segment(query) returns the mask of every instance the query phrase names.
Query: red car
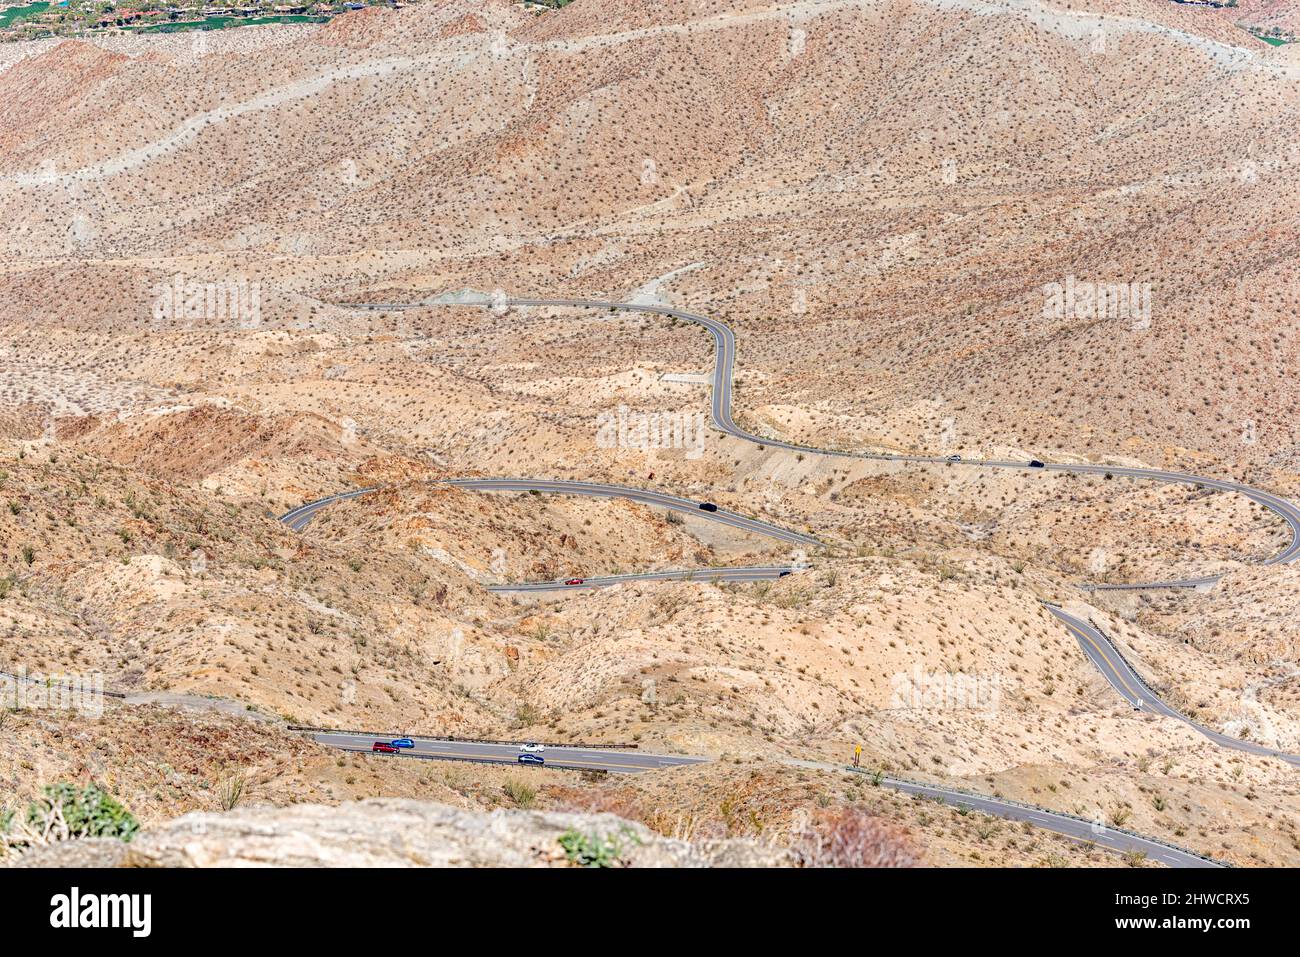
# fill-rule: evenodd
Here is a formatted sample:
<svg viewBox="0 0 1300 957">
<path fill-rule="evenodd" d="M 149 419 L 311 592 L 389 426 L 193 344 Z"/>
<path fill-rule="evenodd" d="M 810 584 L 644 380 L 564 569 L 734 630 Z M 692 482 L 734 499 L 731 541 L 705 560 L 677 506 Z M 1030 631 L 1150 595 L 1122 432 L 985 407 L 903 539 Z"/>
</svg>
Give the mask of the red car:
<svg viewBox="0 0 1300 957">
<path fill-rule="evenodd" d="M 585 580 L 581 578 L 575 578 L 564 581 L 564 584 L 570 586 L 583 585 Z"/>
<path fill-rule="evenodd" d="M 372 749 L 372 753 L 395 754 L 400 753 L 400 749 L 386 742 L 374 742 Z"/>
</svg>

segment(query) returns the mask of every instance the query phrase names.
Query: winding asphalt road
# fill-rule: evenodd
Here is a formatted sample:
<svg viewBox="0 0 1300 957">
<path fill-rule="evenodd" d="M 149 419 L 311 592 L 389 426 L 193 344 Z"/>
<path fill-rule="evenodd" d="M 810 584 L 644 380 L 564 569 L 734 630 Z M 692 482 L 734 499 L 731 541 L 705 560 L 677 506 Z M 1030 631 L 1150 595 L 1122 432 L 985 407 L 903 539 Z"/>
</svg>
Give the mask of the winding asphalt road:
<svg viewBox="0 0 1300 957">
<path fill-rule="evenodd" d="M 711 409 L 714 426 L 728 435 L 765 446 L 810 454 L 909 463 L 1105 475 L 1239 493 L 1280 516 L 1291 531 L 1291 543 L 1264 564 L 1290 563 L 1300 558 L 1300 507 L 1274 494 L 1236 482 L 1162 470 L 1109 465 L 1052 463 L 1036 468 L 1023 461 L 984 459 L 951 460 L 948 456 L 897 455 L 810 447 L 754 434 L 736 425 L 731 411 L 736 345 L 733 330 L 717 320 L 670 307 L 572 299 L 510 299 L 508 306 L 563 307 L 646 313 L 672 317 L 701 325 L 714 336 L 715 350 Z M 1197 854 L 1155 840 L 1043 809 L 939 786 L 882 777 L 878 783 L 915 795 L 936 799 L 1007 818 L 1028 821 L 1066 836 L 1122 851 L 1139 850 L 1155 861 L 1178 867 L 1220 866 Z M 1300 758 L 1221 734 L 1199 725 L 1167 705 L 1144 684 L 1114 645 L 1094 626 L 1050 605 L 1050 610 L 1075 636 L 1087 656 L 1128 703 L 1183 721 L 1220 745 L 1300 764 Z M 522 479 L 455 479 L 449 483 L 474 490 L 540 491 L 624 498 L 706 517 L 732 526 L 798 544 L 819 545 L 815 538 L 730 512 L 699 510 L 698 503 L 649 490 L 599 484 Z M 489 755 L 469 752 L 463 743 L 428 741 L 418 757 L 505 762 L 509 757 L 499 752 Z M 372 488 L 353 490 L 303 505 L 281 517 L 290 527 L 300 531 L 320 507 L 376 491 Z M 1223 576 L 1207 576 L 1143 584 L 1083 586 L 1094 589 L 1188 588 L 1213 585 Z M 583 587 L 671 577 L 692 577 L 698 570 L 584 579 Z M 766 566 L 731 570 L 734 574 L 756 576 L 728 580 L 757 580 L 797 569 Z M 355 304 L 366 309 L 417 308 L 429 305 L 490 305 L 481 303 L 439 301 L 409 304 Z M 498 586 L 494 590 L 549 590 L 568 587 L 557 581 Z M 323 742 L 353 750 L 367 750 L 370 742 L 322 735 Z M 580 758 L 595 767 L 619 771 L 610 755 L 597 753 Z M 726 574 L 725 570 L 709 569 L 710 576 Z M 674 763 L 703 760 L 681 758 Z"/>
<path fill-rule="evenodd" d="M 431 482 L 476 491 L 535 492 L 605 498 L 619 498 L 682 513 L 797 545 L 816 547 L 823 544 L 815 537 L 745 516 L 719 507 L 712 510 L 703 510 L 699 502 L 648 489 L 600 483 L 522 478 L 456 478 Z M 362 497 L 380 490 L 380 485 L 336 494 L 300 506 L 281 516 L 280 520 L 297 532 L 305 527 L 319 510 L 336 502 Z"/>
<path fill-rule="evenodd" d="M 721 508 L 711 511 L 701 509 L 698 502 L 647 489 L 596 483 L 529 479 L 461 478 L 431 482 L 476 491 L 534 492 L 623 499 L 682 513 L 800 546 L 821 546 L 821 542 L 812 536 L 741 515 Z M 702 567 L 584 578 L 576 585 L 567 584 L 570 579 L 545 582 L 531 582 L 489 585 L 486 590 L 497 593 L 567 591 L 612 586 L 627 583 L 678 580 L 743 583 L 775 579 L 807 569 L 804 564 L 763 566 Z M 380 490 L 382 486 L 372 486 L 328 496 L 300 506 L 282 515 L 279 520 L 295 531 L 302 531 L 320 510 L 338 502 L 365 496 Z"/>
<path fill-rule="evenodd" d="M 479 491 L 541 492 L 596 497 L 615 497 L 702 518 L 746 531 L 802 546 L 816 547 L 823 544 L 813 536 L 747 517 L 720 507 L 713 511 L 700 509 L 700 502 L 648 489 L 587 482 L 529 479 L 467 478 L 447 480 L 447 484 L 464 489 Z"/>
<path fill-rule="evenodd" d="M 1048 604 L 1047 608 L 1076 638 L 1085 654 L 1120 695 L 1135 708 L 1174 718 L 1186 724 L 1218 745 L 1262 756 L 1278 758 L 1296 766 L 1300 766 L 1300 756 L 1276 750 L 1245 740 L 1229 736 L 1200 724 L 1170 706 L 1147 686 L 1114 644 L 1094 625 L 1070 614 L 1057 606 Z"/>
<path fill-rule="evenodd" d="M 280 516 L 278 520 L 288 525 L 293 531 L 301 531 L 315 516 L 318 511 L 334 503 L 349 500 L 368 495 L 380 490 L 381 486 L 374 486 L 335 494 L 302 505 Z"/>
<path fill-rule="evenodd" d="M 619 498 L 694 516 L 796 545 L 814 547 L 823 544 L 812 536 L 741 515 L 721 508 L 711 511 L 700 509 L 698 502 L 647 489 L 596 483 L 529 479 L 460 478 L 432 482 L 477 491 L 539 492 L 605 498 Z M 651 572 L 584 578 L 579 585 L 567 585 L 568 580 L 488 585 L 488 590 L 495 593 L 566 591 L 612 586 L 626 583 L 677 580 L 741 583 L 775 579 L 807 569 L 801 564 L 786 565 L 674 569 Z M 280 520 L 295 531 L 302 531 L 320 510 L 338 502 L 365 496 L 380 490 L 382 486 L 372 486 L 328 496 L 300 506 L 280 516 Z"/>
<path fill-rule="evenodd" d="M 1221 863 L 1188 850 L 1110 826 L 1099 820 L 1090 821 L 1032 806 L 915 782 L 884 778 L 879 784 L 911 795 L 1012 820 L 1025 821 L 1083 843 L 1092 843 L 1120 853 L 1139 852 L 1148 859 L 1174 868 L 1222 868 Z"/>
<path fill-rule="evenodd" d="M 954 462 L 943 456 L 917 456 L 820 449 L 766 438 L 739 428 L 730 412 L 736 350 L 735 337 L 730 328 L 717 320 L 669 307 L 612 303 L 603 301 L 515 299 L 511 305 L 594 308 L 605 310 L 642 312 L 670 316 L 704 326 L 714 337 L 716 359 L 713 376 L 712 415 L 716 427 L 729 435 L 767 446 L 801 451 L 805 453 L 909 463 L 946 464 L 955 467 L 980 467 L 1123 477 L 1241 494 L 1280 516 L 1290 529 L 1291 542 L 1282 550 L 1263 564 L 1286 564 L 1300 559 L 1300 506 L 1274 494 L 1236 482 L 1164 470 L 1108 465 L 1047 463 L 1036 468 L 1023 461 L 970 459 Z M 1120 695 L 1131 704 L 1181 720 L 1221 746 L 1265 756 L 1277 757 L 1300 766 L 1300 757 L 1274 750 L 1205 728 L 1166 704 L 1140 680 L 1112 642 L 1096 628 L 1049 604 L 1049 609 L 1076 637 L 1084 651 Z M 1112 588 L 1135 589 L 1202 587 L 1216 584 L 1223 576 L 1208 576 L 1140 585 L 1084 586 L 1091 589 Z"/>
<path fill-rule="evenodd" d="M 1027 822 L 1083 843 L 1091 843 L 1121 853 L 1138 851 L 1151 860 L 1171 867 L 1190 868 L 1222 867 L 1221 863 L 1180 847 L 1109 826 L 1100 820 L 1090 821 L 1026 804 L 900 779 L 871 776 L 872 783 L 917 797 L 1002 818 Z M 566 770 L 594 770 L 630 774 L 707 762 L 711 759 L 691 756 L 650 754 L 640 751 L 560 747 L 548 745 L 542 755 L 547 768 Z M 376 758 L 440 760 L 517 766 L 518 745 L 470 742 L 424 737 L 410 736 L 416 746 L 393 755 L 376 755 Z M 349 752 L 371 753 L 375 741 L 389 741 L 403 735 L 366 735 L 349 732 L 325 732 L 310 735 L 317 743 Z M 868 771 L 821 762 L 790 759 L 781 762 L 791 766 L 860 775 L 872 775 Z"/>
<path fill-rule="evenodd" d="M 704 763 L 710 759 L 692 756 L 651 754 L 634 750 L 584 749 L 548 745 L 541 755 L 547 767 L 569 770 L 600 770 L 623 773 L 637 773 L 667 767 Z M 420 759 L 464 761 L 482 763 L 516 765 L 520 751 L 518 745 L 470 742 L 412 736 L 415 748 L 401 749 L 400 756 Z M 321 744 L 343 750 L 370 753 L 375 741 L 388 741 L 401 736 L 379 737 L 340 732 L 313 734 L 313 739 Z"/>
<path fill-rule="evenodd" d="M 715 346 L 711 412 L 715 426 L 726 434 L 761 445 L 819 455 L 919 464 L 946 464 L 967 468 L 975 467 L 1115 476 L 1239 493 L 1277 514 L 1289 525 L 1292 541 L 1282 551 L 1266 560 L 1264 564 L 1290 563 L 1300 559 L 1300 506 L 1274 494 L 1237 482 L 1163 470 L 1110 465 L 1055 463 L 1032 469 L 1026 461 L 987 459 L 966 459 L 951 463 L 946 456 L 903 455 L 817 448 L 765 437 L 745 430 L 736 424 L 731 411 L 736 347 L 735 333 L 721 321 L 671 307 L 570 299 L 509 299 L 510 306 L 564 307 L 646 313 L 667 316 L 701 325 L 712 334 Z M 1196 587 L 1218 582 L 1222 576 L 1208 576 L 1140 585 L 1088 586 L 1134 588 Z"/>
<path fill-rule="evenodd" d="M 736 352 L 735 333 L 721 321 L 672 307 L 573 299 L 517 299 L 506 300 L 507 306 L 584 308 L 609 312 L 635 312 L 666 316 L 701 325 L 711 333 L 715 347 L 711 410 L 714 426 L 728 435 L 757 444 L 816 455 L 919 464 L 941 464 L 965 468 L 996 468 L 1035 472 L 1105 475 L 1238 493 L 1277 514 L 1289 527 L 1292 541 L 1278 553 L 1262 562 L 1266 565 L 1291 563 L 1300 558 L 1300 506 L 1272 493 L 1237 482 L 1165 470 L 1100 464 L 1047 463 L 1041 468 L 1033 468 L 1026 461 L 991 459 L 964 459 L 954 462 L 945 456 L 904 455 L 820 448 L 792 443 L 748 432 L 736 424 L 731 410 Z M 652 491 L 591 483 L 551 482 L 526 479 L 457 479 L 450 482 L 468 488 L 489 489 L 493 487 L 558 491 L 580 494 L 615 496 L 698 514 L 695 502 Z M 1223 576 L 1215 575 L 1148 583 L 1083 585 L 1087 590 L 1122 589 L 1196 588 L 1216 584 Z M 369 493 L 374 488 L 349 491 L 301 506 L 281 518 L 299 530 L 317 509 L 331 503 Z M 410 309 L 454 305 L 487 307 L 493 303 L 428 300 L 416 303 L 374 303 L 340 304 L 368 310 Z M 730 517 L 752 525 L 747 530 L 809 545 L 822 544 L 813 537 L 785 530 L 729 512 Z"/>
</svg>

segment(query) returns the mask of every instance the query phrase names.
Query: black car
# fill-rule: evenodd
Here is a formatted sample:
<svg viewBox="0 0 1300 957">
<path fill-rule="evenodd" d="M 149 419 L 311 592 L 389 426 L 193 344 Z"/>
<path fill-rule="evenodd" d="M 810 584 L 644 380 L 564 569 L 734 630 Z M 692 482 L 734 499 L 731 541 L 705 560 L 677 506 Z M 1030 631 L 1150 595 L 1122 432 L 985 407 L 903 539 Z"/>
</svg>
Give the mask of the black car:
<svg viewBox="0 0 1300 957">
<path fill-rule="evenodd" d="M 522 753 L 517 756 L 517 763 L 531 765 L 544 765 L 544 758 L 538 754 L 528 753 Z"/>
<path fill-rule="evenodd" d="M 717 505 L 709 502 L 699 503 L 699 509 L 709 512 L 717 512 Z"/>
<path fill-rule="evenodd" d="M 1044 468 L 1046 464 L 1041 461 L 1035 459 L 1029 462 L 1029 468 Z"/>
</svg>

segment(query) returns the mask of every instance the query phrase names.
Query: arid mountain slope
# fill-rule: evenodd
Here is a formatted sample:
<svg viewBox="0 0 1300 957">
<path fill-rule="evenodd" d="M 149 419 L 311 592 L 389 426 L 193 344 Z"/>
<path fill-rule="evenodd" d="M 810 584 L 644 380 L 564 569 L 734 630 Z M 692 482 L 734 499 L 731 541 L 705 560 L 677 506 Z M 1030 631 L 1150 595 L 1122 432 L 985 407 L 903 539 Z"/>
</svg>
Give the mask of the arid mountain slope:
<svg viewBox="0 0 1300 957">
<path fill-rule="evenodd" d="M 1240 862 L 1294 863 L 1299 792 L 1285 764 L 1212 748 L 1186 725 L 1126 707 L 1041 602 L 1062 601 L 1106 630 L 1162 692 L 1205 723 L 1300 752 L 1289 568 L 1253 567 L 1284 544 L 1283 525 L 1239 497 L 1125 481 L 823 458 L 723 437 L 706 425 L 710 340 L 697 326 L 657 317 L 562 309 L 450 305 L 459 293 L 664 300 L 724 319 L 737 331 L 736 417 L 749 429 L 815 445 L 1163 465 L 1236 477 L 1300 497 L 1296 370 L 1300 65 L 1293 50 L 1267 48 L 1224 19 L 1155 0 L 839 0 L 577 3 L 539 16 L 500 0 L 435 0 L 402 10 L 365 10 L 320 26 L 29 44 L 0 58 L 0 432 L 0 667 L 94 671 L 148 704 L 207 706 L 221 714 L 208 757 L 194 744 L 175 810 L 210 806 L 198 783 L 225 775 L 237 742 L 253 747 L 268 801 L 392 795 L 444 798 L 433 772 L 272 742 L 287 720 L 381 730 L 621 741 L 717 758 L 707 768 L 656 772 L 611 798 L 713 820 L 752 777 L 756 821 L 820 800 L 871 804 L 922 832 L 935 862 L 1041 863 L 1042 845 L 957 822 L 788 761 L 839 761 L 858 743 L 869 768 L 981 789 L 1131 826 Z M 471 474 L 583 479 L 661 488 L 819 536 L 812 554 L 632 504 L 452 490 L 436 480 Z M 771 584 L 644 583 L 560 596 L 494 594 L 498 581 L 778 560 L 816 566 Z M 41 726 L 26 720 L 0 771 L 30 792 L 39 774 L 90 774 L 104 724 L 82 727 L 79 749 L 42 749 Z M 698 443 L 656 450 L 601 442 L 601 418 L 630 410 L 697 426 Z M 1084 596 L 1080 580 L 1131 581 L 1211 572 L 1228 579 L 1209 595 Z M 273 521 L 288 508 L 343 488 L 389 486 L 324 511 L 300 534 Z M 356 305 L 449 297 L 405 311 Z M 145 709 L 131 721 L 165 730 L 173 719 Z M 160 779 L 132 771 L 133 800 Z"/>
<path fill-rule="evenodd" d="M 402 285 L 430 291 L 463 284 L 524 294 L 618 292 L 692 262 L 703 265 L 674 284 L 684 299 L 743 324 L 747 362 L 774 375 L 770 398 L 807 404 L 813 396 L 848 418 L 938 396 L 969 438 L 1057 449 L 1113 449 L 1118 439 L 1151 458 L 1203 452 L 1222 463 L 1291 464 L 1297 452 L 1292 406 L 1296 280 L 1295 126 L 1300 68 L 1227 25 L 1154 0 L 1102 4 L 1093 13 L 1045 4 L 803 2 L 788 4 L 583 4 L 537 19 L 503 3 L 444 3 L 343 18 L 292 41 L 248 50 L 215 36 L 200 54 L 128 43 L 63 43 L 0 72 L 6 139 L 0 150 L 0 208 L 8 221 L 7 321 L 148 323 L 155 285 L 174 275 L 258 280 L 267 323 L 327 324 L 332 314 L 314 300 Z M 1149 316 L 1046 315 L 1043 285 L 1148 283 Z"/>
</svg>

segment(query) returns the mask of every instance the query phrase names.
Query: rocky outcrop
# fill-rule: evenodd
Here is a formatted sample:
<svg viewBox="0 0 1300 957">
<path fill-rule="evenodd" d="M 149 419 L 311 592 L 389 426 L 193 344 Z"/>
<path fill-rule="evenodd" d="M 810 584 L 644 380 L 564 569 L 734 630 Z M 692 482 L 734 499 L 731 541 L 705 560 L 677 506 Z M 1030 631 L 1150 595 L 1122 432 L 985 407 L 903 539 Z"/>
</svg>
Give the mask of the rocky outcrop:
<svg viewBox="0 0 1300 957">
<path fill-rule="evenodd" d="M 233 866 L 340 867 L 516 867 L 581 866 L 648 867 L 753 867 L 790 866 L 791 860 L 784 850 L 734 839 L 700 846 L 664 837 L 615 815 L 495 810 L 483 812 L 412 800 L 373 799 L 334 806 L 309 805 L 247 808 L 225 813 L 190 813 L 144 833 L 129 844 L 99 839 L 67 842 L 33 850 L 11 862 L 16 866 L 149 867 L 229 867 Z"/>
</svg>

